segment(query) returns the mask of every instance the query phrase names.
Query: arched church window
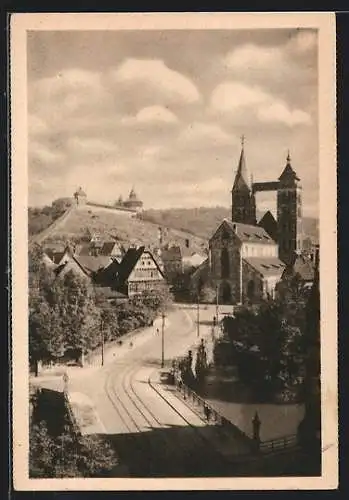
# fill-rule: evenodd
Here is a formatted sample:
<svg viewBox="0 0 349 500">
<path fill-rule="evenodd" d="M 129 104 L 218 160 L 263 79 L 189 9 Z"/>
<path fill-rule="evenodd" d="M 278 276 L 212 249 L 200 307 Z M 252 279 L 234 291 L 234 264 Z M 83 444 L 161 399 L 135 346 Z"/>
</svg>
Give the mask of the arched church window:
<svg viewBox="0 0 349 500">
<path fill-rule="evenodd" d="M 227 248 L 223 248 L 221 252 L 221 276 L 224 280 L 224 278 L 229 278 L 230 272 L 229 252 L 228 252 Z"/>
</svg>

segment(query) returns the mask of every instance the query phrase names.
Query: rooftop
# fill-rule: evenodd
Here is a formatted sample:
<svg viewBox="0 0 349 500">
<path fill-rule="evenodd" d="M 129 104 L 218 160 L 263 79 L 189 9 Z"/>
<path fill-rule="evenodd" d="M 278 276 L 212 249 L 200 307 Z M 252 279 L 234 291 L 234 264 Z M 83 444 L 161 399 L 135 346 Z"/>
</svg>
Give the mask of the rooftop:
<svg viewBox="0 0 349 500">
<path fill-rule="evenodd" d="M 243 260 L 252 267 L 258 272 L 265 277 L 272 276 L 281 276 L 285 268 L 285 264 L 281 260 L 276 257 L 261 258 L 257 257 L 253 257 L 249 258 L 244 258 Z"/>
<path fill-rule="evenodd" d="M 260 243 L 272 245 L 275 245 L 275 243 L 265 230 L 263 227 L 245 224 L 231 221 L 227 219 L 223 220 L 228 224 L 229 228 L 233 231 L 242 242 L 247 242 Z"/>
</svg>

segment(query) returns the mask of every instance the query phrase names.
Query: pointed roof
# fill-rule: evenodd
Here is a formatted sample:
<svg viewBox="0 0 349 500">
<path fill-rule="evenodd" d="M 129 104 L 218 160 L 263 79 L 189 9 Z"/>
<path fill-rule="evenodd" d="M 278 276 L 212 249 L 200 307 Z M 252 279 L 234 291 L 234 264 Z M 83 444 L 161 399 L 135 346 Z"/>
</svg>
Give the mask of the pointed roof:
<svg viewBox="0 0 349 500">
<path fill-rule="evenodd" d="M 243 188 L 241 187 L 247 188 L 245 187 L 249 188 L 249 184 L 248 179 L 246 163 L 244 147 L 244 136 L 242 136 L 241 141 L 241 150 L 240 157 L 236 174 L 233 187 L 233 190 Z"/>
<path fill-rule="evenodd" d="M 275 242 L 277 238 L 278 229 L 277 222 L 274 217 L 272 213 L 268 210 L 263 216 L 258 223 L 258 226 L 263 228 L 269 235 Z"/>
<path fill-rule="evenodd" d="M 88 196 L 86 194 L 83 190 L 81 186 L 80 186 L 76 191 L 74 194 L 74 196 L 80 196 L 84 197 Z"/>
<path fill-rule="evenodd" d="M 286 161 L 286 165 L 282 173 L 279 178 L 279 180 L 283 181 L 284 180 L 295 180 L 299 181 L 300 180 L 293 168 L 292 169 L 291 162 L 290 153 L 288 150 L 288 153 Z"/>
<path fill-rule="evenodd" d="M 138 198 L 134 188 L 134 186 L 133 186 L 130 192 L 129 196 L 129 200 L 138 200 Z"/>
</svg>

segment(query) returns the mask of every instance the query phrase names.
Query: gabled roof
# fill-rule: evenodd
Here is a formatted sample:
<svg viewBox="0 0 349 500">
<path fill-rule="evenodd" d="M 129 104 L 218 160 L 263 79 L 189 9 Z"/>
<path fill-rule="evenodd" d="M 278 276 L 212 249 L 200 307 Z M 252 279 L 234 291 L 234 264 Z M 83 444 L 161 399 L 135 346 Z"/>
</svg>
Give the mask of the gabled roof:
<svg viewBox="0 0 349 500">
<path fill-rule="evenodd" d="M 260 221 L 259 220 L 258 226 L 263 228 L 271 238 L 275 241 L 277 238 L 278 227 L 277 222 L 274 217 L 272 213 L 268 210 L 263 216 Z"/>
<path fill-rule="evenodd" d="M 104 242 L 101 248 L 99 255 L 104 256 L 110 256 L 116 246 L 121 250 L 120 246 L 115 242 L 117 241 L 107 241 L 105 242 Z"/>
<path fill-rule="evenodd" d="M 100 256 L 84 256 L 80 255 L 73 258 L 89 275 L 105 268 L 109 265 L 110 261 L 110 257 Z"/>
<path fill-rule="evenodd" d="M 118 277 L 121 284 L 127 280 L 139 259 L 143 253 L 146 247 L 142 246 L 138 248 L 129 248 L 127 251 L 118 268 Z"/>
<path fill-rule="evenodd" d="M 275 276 L 281 277 L 285 267 L 285 264 L 281 260 L 276 257 L 253 257 L 249 258 L 243 258 L 243 260 L 252 267 L 259 273 L 264 277 Z"/>
<path fill-rule="evenodd" d="M 265 229 L 259 226 L 250 225 L 231 221 L 227 219 L 224 219 L 219 226 L 215 232 L 211 239 L 215 236 L 224 223 L 228 229 L 237 236 L 240 241 L 246 243 L 250 242 L 253 243 L 257 243 L 269 245 L 274 245 L 276 244 L 268 234 Z"/>
<path fill-rule="evenodd" d="M 78 256 L 90 256 L 91 254 L 90 244 L 80 244 L 75 247 L 75 255 Z"/>
<path fill-rule="evenodd" d="M 49 249 L 44 253 L 51 259 L 54 264 L 59 264 L 66 252 L 66 250 L 62 251 L 52 251 Z"/>
</svg>

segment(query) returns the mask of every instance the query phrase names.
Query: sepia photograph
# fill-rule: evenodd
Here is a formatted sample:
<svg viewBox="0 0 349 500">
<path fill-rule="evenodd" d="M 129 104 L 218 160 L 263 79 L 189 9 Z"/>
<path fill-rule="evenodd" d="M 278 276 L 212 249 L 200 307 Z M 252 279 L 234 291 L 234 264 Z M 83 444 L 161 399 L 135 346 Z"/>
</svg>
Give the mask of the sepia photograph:
<svg viewBox="0 0 349 500">
<path fill-rule="evenodd" d="M 336 241 L 335 16 L 329 13 L 219 14 L 13 14 L 11 21 L 11 87 L 13 311 L 13 447 L 15 488 L 20 490 L 251 489 L 329 489 L 337 487 L 338 450 L 337 383 Z"/>
</svg>

